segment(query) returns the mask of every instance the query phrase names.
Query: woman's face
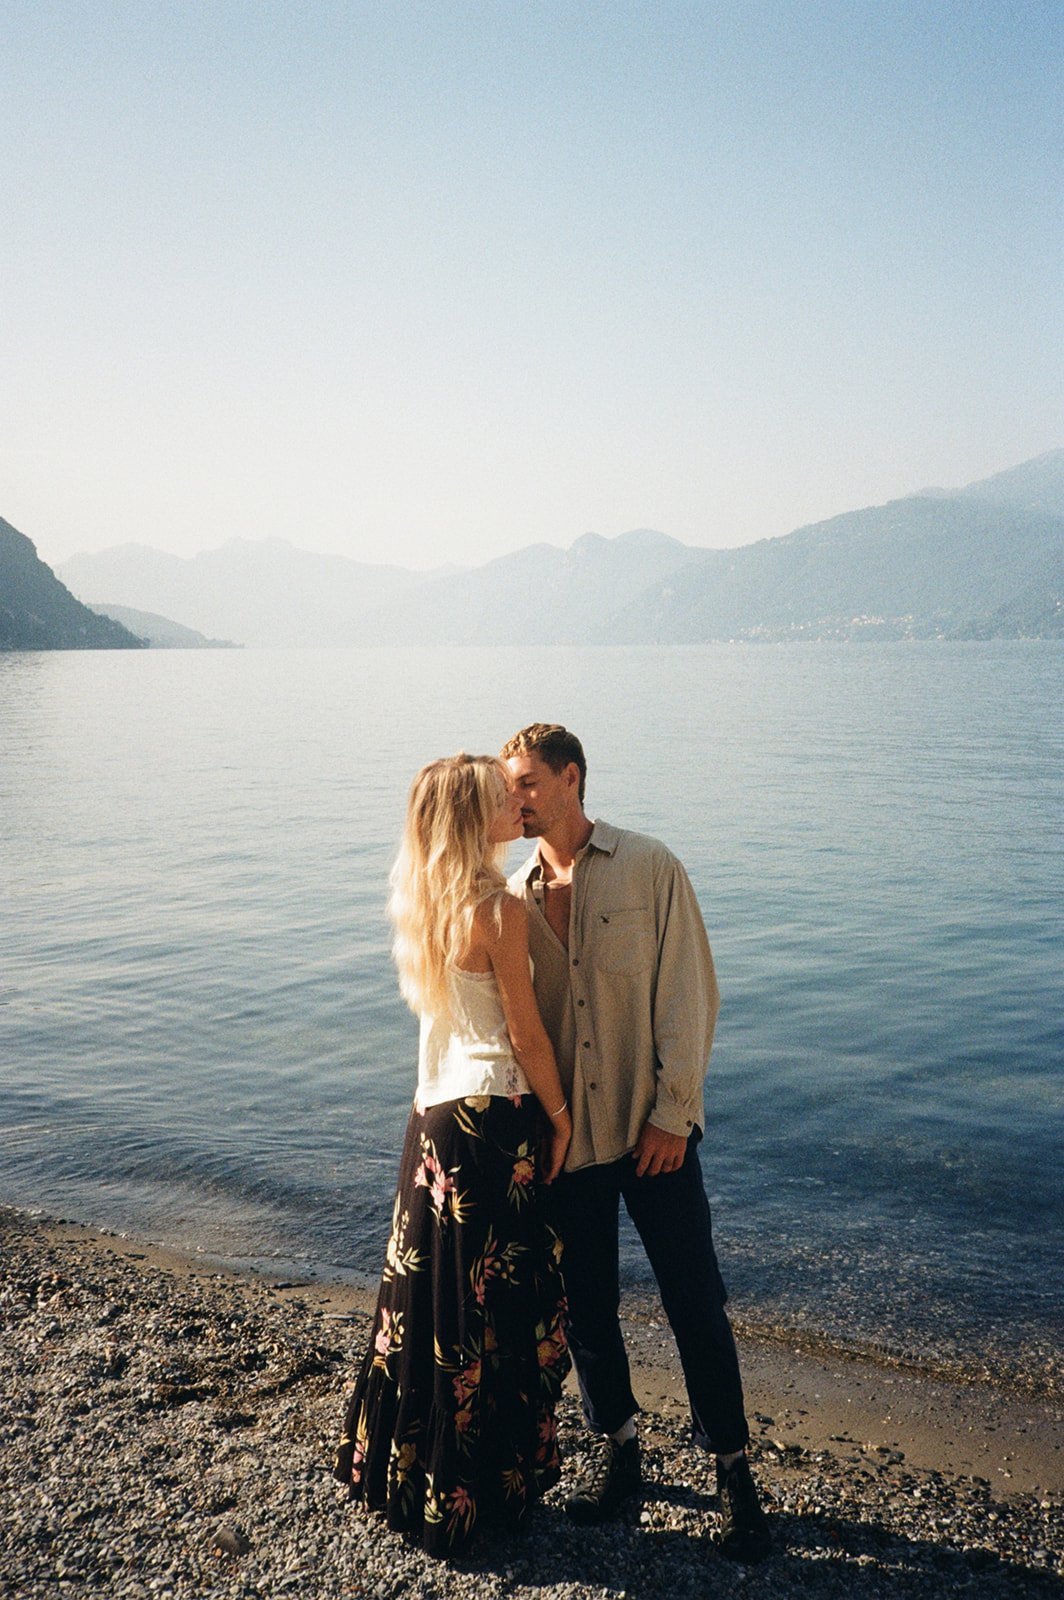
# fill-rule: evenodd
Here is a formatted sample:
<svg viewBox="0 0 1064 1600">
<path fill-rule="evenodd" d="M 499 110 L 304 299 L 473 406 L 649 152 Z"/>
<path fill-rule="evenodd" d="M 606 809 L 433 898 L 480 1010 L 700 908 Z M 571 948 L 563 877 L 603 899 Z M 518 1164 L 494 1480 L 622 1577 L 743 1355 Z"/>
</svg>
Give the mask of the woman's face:
<svg viewBox="0 0 1064 1600">
<path fill-rule="evenodd" d="M 523 836 L 521 805 L 516 793 L 509 785 L 500 778 L 498 802 L 498 809 L 489 826 L 488 835 L 489 844 L 494 845 L 508 843 Z"/>
</svg>

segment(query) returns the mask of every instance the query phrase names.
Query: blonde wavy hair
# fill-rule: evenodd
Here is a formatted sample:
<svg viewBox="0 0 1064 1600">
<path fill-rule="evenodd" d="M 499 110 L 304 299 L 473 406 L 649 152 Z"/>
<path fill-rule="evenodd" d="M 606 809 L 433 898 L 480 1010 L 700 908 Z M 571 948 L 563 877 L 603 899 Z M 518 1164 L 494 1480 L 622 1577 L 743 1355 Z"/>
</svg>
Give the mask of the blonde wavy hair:
<svg viewBox="0 0 1064 1600">
<path fill-rule="evenodd" d="M 508 782 L 508 773 L 496 757 L 460 754 L 429 763 L 417 773 L 411 786 L 402 843 L 390 875 L 391 894 L 387 908 L 395 931 L 392 949 L 403 997 L 417 1014 L 447 1015 L 450 1009 L 448 968 L 469 945 L 477 905 L 505 890 L 506 881 L 500 869 L 506 846 L 493 846 L 487 838 Z M 501 923 L 501 901 L 494 910 L 497 924 Z"/>
</svg>

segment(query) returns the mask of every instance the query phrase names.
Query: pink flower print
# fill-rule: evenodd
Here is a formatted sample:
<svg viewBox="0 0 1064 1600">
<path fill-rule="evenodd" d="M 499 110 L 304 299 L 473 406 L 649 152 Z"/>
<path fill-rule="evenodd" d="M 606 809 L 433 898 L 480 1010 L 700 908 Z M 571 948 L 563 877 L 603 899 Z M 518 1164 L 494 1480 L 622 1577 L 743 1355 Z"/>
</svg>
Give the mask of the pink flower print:
<svg viewBox="0 0 1064 1600">
<path fill-rule="evenodd" d="M 537 1345 L 537 1357 L 540 1370 L 548 1369 L 564 1358 L 567 1352 L 567 1340 L 563 1326 L 556 1324 L 551 1331 L 539 1339 Z"/>
<path fill-rule="evenodd" d="M 499 1260 L 495 1251 L 488 1249 L 481 1259 L 473 1281 L 474 1296 L 478 1304 L 482 1306 L 485 1301 L 486 1285 L 489 1279 L 499 1271 Z"/>
<path fill-rule="evenodd" d="M 481 1363 L 478 1357 L 472 1361 L 456 1375 L 453 1381 L 453 1387 L 456 1400 L 460 1402 L 467 1400 L 479 1385 L 481 1378 Z"/>
<path fill-rule="evenodd" d="M 392 1313 L 387 1307 L 381 1309 L 381 1325 L 375 1336 L 373 1364 L 386 1371 L 388 1358 L 396 1351 L 401 1349 L 403 1341 L 403 1312 Z"/>
<path fill-rule="evenodd" d="M 472 1524 L 475 1517 L 475 1503 L 471 1495 L 462 1485 L 458 1485 L 446 1500 L 451 1513 L 448 1522 L 449 1527 L 453 1529 L 459 1521 L 463 1521 L 468 1529 Z"/>
<path fill-rule="evenodd" d="M 549 1415 L 545 1416 L 541 1415 L 537 1430 L 538 1436 L 535 1454 L 536 1463 L 541 1469 L 557 1467 L 559 1460 L 557 1446 L 557 1430 L 554 1418 Z"/>
<path fill-rule="evenodd" d="M 455 1192 L 455 1183 L 447 1174 L 434 1153 L 430 1149 L 425 1151 L 422 1162 L 415 1175 L 414 1182 L 415 1186 L 429 1189 L 432 1201 L 439 1215 L 443 1215 L 448 1195 Z"/>
<path fill-rule="evenodd" d="M 433 1177 L 438 1169 L 438 1164 L 433 1156 L 426 1153 L 415 1175 L 414 1182 L 415 1186 L 427 1188 L 431 1187 Z"/>
<path fill-rule="evenodd" d="M 534 1181 L 535 1173 L 535 1164 L 531 1157 L 525 1156 L 518 1159 L 513 1167 L 512 1181 L 525 1187 Z"/>
</svg>

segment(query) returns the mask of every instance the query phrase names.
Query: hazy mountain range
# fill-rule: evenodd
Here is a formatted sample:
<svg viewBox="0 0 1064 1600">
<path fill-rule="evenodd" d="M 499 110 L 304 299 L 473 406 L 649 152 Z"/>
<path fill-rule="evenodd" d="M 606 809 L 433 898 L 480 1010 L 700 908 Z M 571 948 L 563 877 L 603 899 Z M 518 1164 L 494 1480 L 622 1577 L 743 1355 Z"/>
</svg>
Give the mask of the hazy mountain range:
<svg viewBox="0 0 1064 1600">
<path fill-rule="evenodd" d="M 72 558 L 57 569 L 64 582 L 90 605 L 155 613 L 208 636 L 257 645 L 532 643 L 691 643 L 704 641 L 857 638 L 1059 638 L 1064 636 L 1064 450 L 1058 450 L 958 490 L 933 489 L 728 551 L 692 547 L 657 531 L 640 529 L 609 539 L 588 533 L 566 549 L 537 543 L 477 567 L 423 573 L 310 553 L 281 540 L 233 540 L 189 559 L 168 555 L 140 544 Z"/>
<path fill-rule="evenodd" d="M 132 545 L 73 559 L 58 569 L 65 582 L 90 603 L 122 604 L 176 618 L 187 626 L 251 644 L 354 644 L 699 642 L 704 640 L 857 637 L 1060 637 L 1064 630 L 1064 455 L 1063 449 L 954 492 L 936 489 L 797 530 L 787 536 L 725 551 L 698 548 L 645 528 L 609 540 L 589 533 L 567 548 L 535 544 L 472 569 L 424 574 L 311 554 L 280 540 L 234 541 L 187 560 Z"/>
<path fill-rule="evenodd" d="M 208 638 L 197 630 L 186 627 L 166 617 L 124 606 L 97 606 L 93 608 L 98 615 L 109 617 L 146 642 L 149 647 L 170 649 L 237 648 L 230 640 Z"/>
</svg>

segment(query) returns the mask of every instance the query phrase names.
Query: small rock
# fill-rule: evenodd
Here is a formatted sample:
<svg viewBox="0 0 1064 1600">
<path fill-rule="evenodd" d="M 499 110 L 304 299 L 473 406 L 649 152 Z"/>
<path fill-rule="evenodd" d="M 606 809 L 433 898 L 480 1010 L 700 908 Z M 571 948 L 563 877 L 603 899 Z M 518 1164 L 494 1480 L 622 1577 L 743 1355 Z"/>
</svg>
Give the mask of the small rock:
<svg viewBox="0 0 1064 1600">
<path fill-rule="evenodd" d="M 231 1524 L 220 1524 L 212 1530 L 206 1542 L 212 1553 L 218 1556 L 240 1557 L 250 1552 L 250 1542 L 241 1529 Z"/>
</svg>

